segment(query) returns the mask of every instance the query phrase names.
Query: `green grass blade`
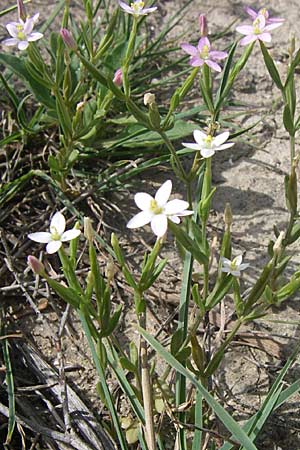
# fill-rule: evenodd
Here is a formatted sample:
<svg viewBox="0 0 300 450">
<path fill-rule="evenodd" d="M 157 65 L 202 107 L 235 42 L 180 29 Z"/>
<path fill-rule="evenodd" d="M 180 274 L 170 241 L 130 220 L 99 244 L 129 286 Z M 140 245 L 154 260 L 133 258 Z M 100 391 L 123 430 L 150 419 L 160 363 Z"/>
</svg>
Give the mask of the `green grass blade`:
<svg viewBox="0 0 300 450">
<path fill-rule="evenodd" d="M 182 364 L 177 361 L 159 342 L 142 328 L 138 327 L 140 333 L 157 353 L 159 353 L 164 360 L 172 367 L 186 378 L 190 380 L 199 391 L 208 404 L 213 410 L 227 429 L 227 430 L 231 432 L 233 437 L 239 442 L 248 450 L 258 450 L 242 428 L 239 425 L 229 414 L 200 383 L 191 372 L 184 368 Z"/>
<path fill-rule="evenodd" d="M 101 365 L 97 354 L 92 336 L 90 332 L 89 326 L 85 316 L 81 311 L 78 311 L 79 316 L 92 354 L 93 359 L 100 381 L 105 397 L 108 408 L 111 415 L 115 430 L 118 437 L 118 442 L 122 450 L 128 450 L 128 448 L 124 434 L 122 430 L 118 415 L 110 392 L 106 382 L 106 377 Z"/>
<path fill-rule="evenodd" d="M 8 429 L 6 439 L 6 444 L 10 443 L 14 430 L 16 421 L 15 414 L 15 403 L 14 382 L 13 375 L 10 358 L 9 349 L 8 339 L 4 339 L 2 343 L 3 353 L 4 362 L 6 370 L 6 375 L 5 379 L 6 379 L 8 399 L 9 406 Z"/>
<path fill-rule="evenodd" d="M 203 424 L 202 405 L 203 397 L 200 391 L 197 391 L 196 395 L 195 412 L 195 427 L 196 427 L 193 439 L 192 450 L 198 450 L 202 448 L 202 430 Z"/>
</svg>

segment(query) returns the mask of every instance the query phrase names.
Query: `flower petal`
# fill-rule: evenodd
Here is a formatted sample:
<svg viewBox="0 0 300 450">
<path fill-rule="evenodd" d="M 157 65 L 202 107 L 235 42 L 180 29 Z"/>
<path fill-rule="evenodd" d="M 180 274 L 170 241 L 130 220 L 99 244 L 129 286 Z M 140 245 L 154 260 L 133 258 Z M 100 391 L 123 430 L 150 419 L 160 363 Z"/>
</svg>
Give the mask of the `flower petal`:
<svg viewBox="0 0 300 450">
<path fill-rule="evenodd" d="M 2 41 L 2 43 L 3 45 L 8 46 L 14 46 L 18 44 L 19 42 L 20 41 L 16 38 L 9 38 Z"/>
<path fill-rule="evenodd" d="M 281 22 L 272 22 L 274 23 L 270 23 L 264 27 L 264 31 L 270 31 L 279 27 L 284 23 Z"/>
<path fill-rule="evenodd" d="M 201 58 L 197 55 L 198 56 L 194 56 L 190 58 L 189 64 L 193 66 L 194 67 L 201 67 L 205 62 L 205 60 Z"/>
<path fill-rule="evenodd" d="M 128 13 L 133 14 L 134 12 L 132 8 L 127 4 L 120 0 L 119 1 L 119 6 Z"/>
<path fill-rule="evenodd" d="M 173 222 L 173 223 L 180 224 L 180 218 L 177 216 L 170 216 L 167 218 Z"/>
<path fill-rule="evenodd" d="M 241 266 L 240 265 L 242 262 L 242 254 L 238 255 L 238 256 L 234 258 L 234 262 L 237 266 Z"/>
<path fill-rule="evenodd" d="M 242 34 L 247 35 L 253 34 L 253 26 L 249 25 L 243 25 L 236 27 L 236 31 Z"/>
<path fill-rule="evenodd" d="M 197 150 L 196 151 L 201 149 L 200 145 L 199 144 L 191 143 L 182 143 L 183 146 L 189 148 L 193 150 Z"/>
<path fill-rule="evenodd" d="M 167 217 L 163 214 L 158 214 L 153 217 L 151 221 L 151 228 L 155 235 L 159 237 L 160 237 L 164 236 L 167 231 L 168 224 Z"/>
<path fill-rule="evenodd" d="M 153 12 L 157 10 L 157 7 L 150 7 L 148 8 L 143 8 L 142 11 L 143 15 L 145 15 L 149 13 Z"/>
<path fill-rule="evenodd" d="M 179 217 L 182 217 L 191 215 L 195 212 L 191 210 L 185 210 L 180 212 L 179 211 L 176 215 Z"/>
<path fill-rule="evenodd" d="M 228 54 L 227 52 L 219 51 L 211 51 L 210 50 L 209 55 L 213 60 L 220 60 L 225 58 L 229 55 Z"/>
<path fill-rule="evenodd" d="M 178 199 L 175 199 L 170 201 L 165 205 L 164 209 L 164 213 L 168 215 L 175 215 L 185 210 L 189 207 L 189 203 L 186 201 Z"/>
<path fill-rule="evenodd" d="M 240 45 L 244 46 L 249 44 L 257 40 L 258 39 L 258 35 L 256 35 L 252 34 L 254 35 L 249 35 L 241 39 L 240 44 Z"/>
<path fill-rule="evenodd" d="M 205 61 L 206 65 L 213 69 L 214 70 L 218 72 L 221 72 L 222 68 L 221 69 L 220 65 L 213 61 L 208 59 L 208 60 Z"/>
<path fill-rule="evenodd" d="M 249 263 L 244 263 L 239 265 L 239 269 L 240 271 L 243 270 L 247 269 L 250 265 Z"/>
<path fill-rule="evenodd" d="M 81 233 L 81 231 L 77 229 L 73 228 L 75 229 L 71 229 L 64 232 L 61 237 L 61 241 L 63 242 L 72 240 L 78 237 Z"/>
<path fill-rule="evenodd" d="M 258 12 L 257 12 L 253 9 L 250 7 L 245 7 L 245 11 L 254 21 L 258 15 Z"/>
<path fill-rule="evenodd" d="M 219 134 L 213 139 L 213 145 L 217 147 L 224 143 L 228 139 L 229 135 L 229 132 L 227 131 L 224 132 Z"/>
<path fill-rule="evenodd" d="M 159 206 L 164 206 L 167 202 L 170 196 L 172 189 L 172 184 L 171 180 L 167 180 L 167 181 L 163 183 L 163 184 L 158 190 L 155 195 L 155 199 L 156 201 Z"/>
<path fill-rule="evenodd" d="M 26 50 L 29 44 L 29 42 L 27 41 L 19 41 L 18 44 L 18 49 L 21 50 Z"/>
<path fill-rule="evenodd" d="M 65 230 L 66 222 L 64 217 L 62 213 L 58 212 L 53 215 L 50 225 L 50 232 L 55 231 L 60 235 L 62 235 Z"/>
<path fill-rule="evenodd" d="M 142 211 L 134 216 L 127 224 L 127 228 L 133 229 L 136 228 L 141 227 L 149 223 L 153 217 L 153 215 L 151 212 L 147 211 Z"/>
<path fill-rule="evenodd" d="M 212 149 L 204 148 L 200 150 L 200 152 L 203 158 L 208 158 L 214 155 L 215 153 L 214 149 Z"/>
<path fill-rule="evenodd" d="M 214 147 L 214 150 L 217 151 L 221 151 L 232 147 L 236 144 L 234 143 L 228 143 L 221 145 L 217 147 Z"/>
<path fill-rule="evenodd" d="M 196 142 L 201 146 L 203 146 L 203 141 L 207 138 L 207 134 L 200 130 L 194 130 L 193 132 L 193 136 Z"/>
<path fill-rule="evenodd" d="M 191 45 L 187 43 L 183 43 L 180 45 L 183 50 L 187 53 L 192 56 L 194 56 L 198 55 L 198 51 L 196 47 Z"/>
<path fill-rule="evenodd" d="M 15 27 L 17 26 L 12 23 L 8 23 L 6 26 L 7 29 L 9 33 L 12 37 L 17 38 L 18 32 L 17 28 Z"/>
<path fill-rule="evenodd" d="M 200 40 L 199 40 L 197 48 L 198 48 L 198 51 L 202 52 L 203 47 L 206 46 L 207 46 L 209 50 L 211 46 L 209 39 L 205 36 L 203 38 L 202 36 Z"/>
<path fill-rule="evenodd" d="M 140 209 L 143 211 L 149 210 L 151 203 L 152 200 L 153 202 L 153 197 L 150 195 L 146 193 L 141 193 L 143 192 L 135 194 L 134 200 L 139 209 Z"/>
<path fill-rule="evenodd" d="M 62 242 L 59 240 L 52 240 L 47 244 L 46 249 L 47 253 L 50 254 L 56 253 L 60 248 L 62 246 Z"/>
<path fill-rule="evenodd" d="M 267 43 L 271 42 L 271 34 L 269 33 L 262 33 L 258 35 L 258 39 L 265 42 L 269 42 Z"/>
<path fill-rule="evenodd" d="M 42 38 L 43 36 L 43 34 L 38 32 L 32 32 L 28 37 L 28 41 L 31 42 L 36 41 Z"/>
<path fill-rule="evenodd" d="M 220 260 L 222 264 L 222 265 L 226 267 L 226 266 L 230 266 L 231 264 L 231 260 L 229 260 L 229 259 L 225 257 L 221 257 Z"/>
<path fill-rule="evenodd" d="M 24 26 L 24 33 L 27 35 L 29 35 L 32 31 L 34 27 L 34 23 L 35 24 L 33 19 L 31 18 L 27 18 L 29 19 L 26 19 Z"/>
<path fill-rule="evenodd" d="M 28 238 L 36 242 L 41 243 L 48 243 L 50 242 L 52 238 L 51 233 L 47 232 L 36 232 L 28 235 Z"/>
</svg>

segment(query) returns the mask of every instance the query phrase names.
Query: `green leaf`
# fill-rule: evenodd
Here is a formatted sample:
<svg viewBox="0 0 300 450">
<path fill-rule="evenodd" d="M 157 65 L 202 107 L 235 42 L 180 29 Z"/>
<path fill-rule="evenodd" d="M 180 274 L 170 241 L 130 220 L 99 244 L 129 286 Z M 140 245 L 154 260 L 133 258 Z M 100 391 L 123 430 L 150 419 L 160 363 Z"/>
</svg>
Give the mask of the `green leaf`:
<svg viewBox="0 0 300 450">
<path fill-rule="evenodd" d="M 263 42 L 259 40 L 260 45 L 264 60 L 265 63 L 268 71 L 272 79 L 280 91 L 283 91 L 283 86 L 281 81 L 280 76 L 275 64 L 266 47 Z"/>
<path fill-rule="evenodd" d="M 205 307 L 208 312 L 223 299 L 230 289 L 232 285 L 233 281 L 233 277 L 230 275 L 226 275 L 221 281 L 221 282 L 216 284 L 213 290 L 209 295 L 207 298 Z"/>
<path fill-rule="evenodd" d="M 169 227 L 176 238 L 179 242 L 185 249 L 186 250 L 191 253 L 196 260 L 201 264 L 207 264 L 208 262 L 208 258 L 206 254 L 204 254 L 195 241 L 185 232 L 181 226 L 178 226 L 170 221 L 169 222 Z"/>
<path fill-rule="evenodd" d="M 291 113 L 290 108 L 288 104 L 286 104 L 284 108 L 283 115 L 283 123 L 285 127 L 285 128 L 291 136 L 294 136 L 295 132 L 295 129 L 292 116 Z"/>
<path fill-rule="evenodd" d="M 233 418 L 228 413 L 214 398 L 195 377 L 192 373 L 185 368 L 154 338 L 142 328 L 138 327 L 139 332 L 151 346 L 168 364 L 192 383 L 196 387 L 208 404 L 224 425 L 232 434 L 235 439 L 247 448 L 247 450 L 257 450 L 257 448 L 251 441 L 245 432 Z"/>
</svg>

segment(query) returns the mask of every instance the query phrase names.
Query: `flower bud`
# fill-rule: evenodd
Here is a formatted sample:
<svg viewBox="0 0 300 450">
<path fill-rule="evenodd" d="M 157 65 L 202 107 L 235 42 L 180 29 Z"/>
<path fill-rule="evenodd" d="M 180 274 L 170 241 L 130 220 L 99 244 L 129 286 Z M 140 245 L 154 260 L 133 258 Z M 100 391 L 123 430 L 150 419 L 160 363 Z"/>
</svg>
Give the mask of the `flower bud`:
<svg viewBox="0 0 300 450">
<path fill-rule="evenodd" d="M 77 45 L 70 31 L 65 28 L 63 28 L 60 30 L 60 34 L 66 46 L 75 51 L 76 49 L 77 51 Z"/>
<path fill-rule="evenodd" d="M 42 262 L 35 257 L 36 256 L 29 255 L 27 259 L 27 262 L 33 272 L 38 275 L 43 275 L 45 272 L 45 268 Z"/>
<path fill-rule="evenodd" d="M 118 69 L 117 69 L 114 75 L 113 81 L 115 85 L 121 87 L 123 83 L 123 73 L 121 68 L 120 68 Z"/>
<path fill-rule="evenodd" d="M 25 6 L 23 2 L 23 0 L 17 0 L 18 14 L 19 19 L 23 20 L 25 23 L 27 16 Z"/>
<path fill-rule="evenodd" d="M 231 207 L 230 204 L 231 203 L 226 203 L 225 207 L 224 216 L 224 221 L 227 227 L 230 228 L 231 225 L 233 220 Z"/>
<path fill-rule="evenodd" d="M 208 35 L 208 28 L 206 16 L 203 14 L 202 13 L 199 17 L 199 21 L 200 31 L 201 36 L 204 37 Z"/>
<path fill-rule="evenodd" d="M 150 105 L 151 106 L 154 102 L 155 104 L 155 94 L 150 93 L 146 93 L 144 96 L 144 105 L 146 106 Z"/>
<path fill-rule="evenodd" d="M 85 105 L 85 101 L 80 101 L 82 102 L 78 102 L 76 106 L 76 112 L 78 112 L 82 111 Z"/>
<path fill-rule="evenodd" d="M 113 280 L 116 271 L 115 266 L 115 265 L 111 256 L 110 256 L 107 263 L 106 267 L 105 272 L 107 278 L 108 284 Z"/>
<path fill-rule="evenodd" d="M 89 242 L 92 242 L 94 238 L 94 231 L 92 226 L 91 219 L 88 217 L 84 217 L 84 235 Z"/>
<path fill-rule="evenodd" d="M 274 255 L 278 256 L 282 249 L 282 242 L 284 238 L 284 234 L 286 234 L 282 231 L 281 231 L 273 247 L 273 251 Z"/>
</svg>

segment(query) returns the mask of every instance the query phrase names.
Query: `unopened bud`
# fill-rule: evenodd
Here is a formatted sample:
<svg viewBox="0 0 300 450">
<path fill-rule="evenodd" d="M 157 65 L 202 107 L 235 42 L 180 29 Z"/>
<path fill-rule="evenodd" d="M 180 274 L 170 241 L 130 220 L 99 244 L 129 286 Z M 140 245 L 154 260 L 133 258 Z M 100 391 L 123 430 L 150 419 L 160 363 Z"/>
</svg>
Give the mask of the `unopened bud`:
<svg viewBox="0 0 300 450">
<path fill-rule="evenodd" d="M 27 16 L 25 6 L 23 2 L 23 0 L 17 0 L 18 14 L 19 19 L 23 20 L 25 23 Z"/>
<path fill-rule="evenodd" d="M 115 85 L 121 87 L 123 83 L 123 73 L 121 68 L 120 68 L 118 69 L 117 69 L 114 75 L 113 81 Z"/>
<path fill-rule="evenodd" d="M 27 262 L 30 267 L 35 274 L 39 275 L 43 275 L 45 272 L 45 268 L 42 262 L 35 257 L 36 256 L 29 255 L 27 259 Z"/>
<path fill-rule="evenodd" d="M 203 14 L 202 13 L 199 17 L 199 19 L 200 33 L 202 37 L 206 37 L 208 34 L 208 26 L 206 16 Z"/>
<path fill-rule="evenodd" d="M 65 28 L 63 28 L 60 30 L 60 34 L 66 46 L 73 50 L 77 50 L 77 45 L 70 31 Z"/>
<path fill-rule="evenodd" d="M 230 228 L 231 225 L 233 220 L 231 207 L 230 204 L 231 203 L 226 203 L 224 213 L 224 221 L 227 227 Z"/>
<path fill-rule="evenodd" d="M 273 247 L 273 252 L 276 256 L 281 252 L 282 248 L 282 242 L 284 238 L 284 234 L 286 234 L 282 231 L 281 231 Z"/>
<path fill-rule="evenodd" d="M 150 107 L 154 102 L 155 104 L 155 94 L 150 93 L 146 93 L 144 96 L 144 105 L 147 106 L 149 105 Z"/>
<path fill-rule="evenodd" d="M 85 106 L 85 102 L 84 101 L 80 101 L 82 102 L 77 103 L 76 108 L 76 112 L 77 112 L 81 111 L 84 107 Z"/>
<path fill-rule="evenodd" d="M 109 257 L 106 267 L 105 273 L 107 278 L 108 283 L 109 283 L 113 280 L 115 273 L 115 266 L 112 257 Z"/>
<path fill-rule="evenodd" d="M 295 38 L 294 32 L 292 35 L 290 35 L 288 43 L 289 43 L 288 48 L 288 53 L 290 57 L 291 58 L 292 58 L 295 51 L 295 45 L 296 47 Z"/>
<path fill-rule="evenodd" d="M 92 225 L 91 219 L 88 217 L 84 217 L 84 235 L 89 242 L 92 242 L 94 238 L 94 231 Z"/>
</svg>

